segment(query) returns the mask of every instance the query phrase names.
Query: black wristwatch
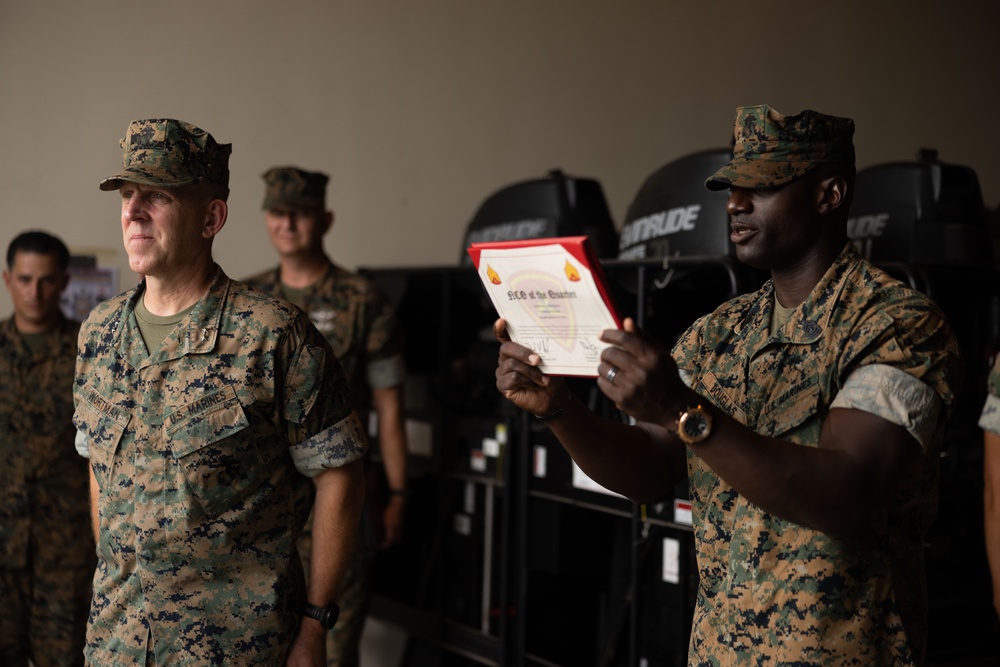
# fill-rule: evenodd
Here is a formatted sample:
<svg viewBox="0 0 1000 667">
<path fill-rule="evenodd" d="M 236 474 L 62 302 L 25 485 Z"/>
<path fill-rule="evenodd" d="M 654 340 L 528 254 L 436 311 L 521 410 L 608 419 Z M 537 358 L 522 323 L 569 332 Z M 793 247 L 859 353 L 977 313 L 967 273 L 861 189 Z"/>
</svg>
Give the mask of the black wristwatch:
<svg viewBox="0 0 1000 667">
<path fill-rule="evenodd" d="M 320 622 L 323 627 L 328 630 L 332 629 L 335 625 L 339 617 L 340 609 L 336 603 L 331 603 L 326 608 L 306 603 L 303 610 L 303 615 L 316 620 Z"/>
</svg>

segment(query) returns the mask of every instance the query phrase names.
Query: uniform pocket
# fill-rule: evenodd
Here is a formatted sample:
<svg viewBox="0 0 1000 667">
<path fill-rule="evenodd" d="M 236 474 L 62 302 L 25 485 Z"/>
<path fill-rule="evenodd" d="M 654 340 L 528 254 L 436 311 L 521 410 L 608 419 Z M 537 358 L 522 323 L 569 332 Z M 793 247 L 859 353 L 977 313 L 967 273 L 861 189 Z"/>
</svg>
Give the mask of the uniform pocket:
<svg viewBox="0 0 1000 667">
<path fill-rule="evenodd" d="M 761 434 L 773 437 L 778 437 L 795 442 L 816 444 L 818 441 L 820 421 L 817 417 L 820 410 L 821 392 L 819 384 L 813 381 L 796 386 L 782 394 L 767 407 L 759 422 L 758 430 Z"/>
<path fill-rule="evenodd" d="M 102 490 L 106 490 L 109 482 L 113 479 L 115 455 L 131 416 L 105 399 L 97 390 L 88 385 L 80 395 L 79 408 L 76 415 L 82 423 L 87 439 L 87 447 L 92 468 L 99 486 Z"/>
<path fill-rule="evenodd" d="M 181 406 L 168 417 L 166 431 L 168 443 L 186 487 L 196 499 L 208 517 L 212 518 L 230 508 L 248 496 L 266 478 L 264 462 L 252 438 L 246 432 L 250 424 L 234 389 L 229 386 L 209 393 L 190 403 Z"/>
</svg>

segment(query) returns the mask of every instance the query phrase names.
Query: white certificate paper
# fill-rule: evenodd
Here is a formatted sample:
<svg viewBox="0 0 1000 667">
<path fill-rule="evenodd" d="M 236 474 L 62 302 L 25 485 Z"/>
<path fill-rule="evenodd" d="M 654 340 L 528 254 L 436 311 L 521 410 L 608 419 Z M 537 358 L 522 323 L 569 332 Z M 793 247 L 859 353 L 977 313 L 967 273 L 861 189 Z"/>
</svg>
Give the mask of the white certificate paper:
<svg viewBox="0 0 1000 667">
<path fill-rule="evenodd" d="M 604 276 L 586 236 L 474 244 L 469 250 L 481 281 L 499 315 L 506 320 L 511 339 L 531 349 L 541 357 L 541 370 L 552 375 L 596 377 L 601 351 L 607 347 L 598 337 L 603 330 L 622 328 L 610 299 Z"/>
</svg>

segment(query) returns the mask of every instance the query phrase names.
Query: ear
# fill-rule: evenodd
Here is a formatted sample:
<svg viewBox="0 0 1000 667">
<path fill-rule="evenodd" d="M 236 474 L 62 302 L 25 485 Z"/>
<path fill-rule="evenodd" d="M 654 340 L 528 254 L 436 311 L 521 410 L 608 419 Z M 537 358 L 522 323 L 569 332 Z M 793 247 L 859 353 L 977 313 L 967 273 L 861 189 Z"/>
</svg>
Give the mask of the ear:
<svg viewBox="0 0 1000 667">
<path fill-rule="evenodd" d="M 325 211 L 323 219 L 322 228 L 322 233 L 325 235 L 332 228 L 335 218 L 334 211 Z"/>
<path fill-rule="evenodd" d="M 840 175 L 834 175 L 824 179 L 820 183 L 818 207 L 818 212 L 823 215 L 828 215 L 836 211 L 843 206 L 847 199 L 847 192 L 848 184 L 846 178 Z"/>
<path fill-rule="evenodd" d="M 202 232 L 204 238 L 211 239 L 221 231 L 225 224 L 228 216 L 228 206 L 226 202 L 220 199 L 214 199 L 209 202 L 207 207 L 205 220 Z"/>
</svg>

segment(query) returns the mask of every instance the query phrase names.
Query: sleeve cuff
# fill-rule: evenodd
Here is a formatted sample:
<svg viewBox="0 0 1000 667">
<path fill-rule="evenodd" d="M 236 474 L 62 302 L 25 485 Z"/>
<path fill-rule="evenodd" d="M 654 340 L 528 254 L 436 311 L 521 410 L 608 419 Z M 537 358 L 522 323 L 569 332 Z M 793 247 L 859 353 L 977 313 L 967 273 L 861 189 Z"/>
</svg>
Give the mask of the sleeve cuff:
<svg viewBox="0 0 1000 667">
<path fill-rule="evenodd" d="M 405 361 L 402 353 L 394 356 L 370 362 L 367 367 L 367 378 L 369 386 L 373 389 L 381 389 L 401 385 L 405 379 Z"/>
<path fill-rule="evenodd" d="M 992 395 L 988 395 L 978 422 L 978 426 L 985 431 L 989 431 L 995 433 L 1000 434 L 1000 397 Z"/>
<path fill-rule="evenodd" d="M 369 448 L 360 419 L 354 411 L 337 423 L 290 448 L 295 467 L 304 475 L 311 478 L 328 468 L 340 467 L 363 457 Z"/>
<path fill-rule="evenodd" d="M 844 386 L 832 403 L 830 408 L 852 408 L 874 414 L 903 427 L 911 433 L 925 451 L 931 447 L 941 426 L 939 422 L 943 406 L 942 400 L 932 388 L 917 378 L 897 368 L 882 364 L 873 364 L 859 368 L 849 376 Z"/>
<path fill-rule="evenodd" d="M 83 457 L 89 459 L 89 445 L 85 431 L 77 430 L 74 443 L 77 452 Z"/>
</svg>

